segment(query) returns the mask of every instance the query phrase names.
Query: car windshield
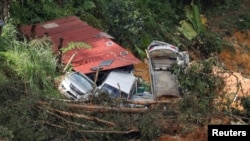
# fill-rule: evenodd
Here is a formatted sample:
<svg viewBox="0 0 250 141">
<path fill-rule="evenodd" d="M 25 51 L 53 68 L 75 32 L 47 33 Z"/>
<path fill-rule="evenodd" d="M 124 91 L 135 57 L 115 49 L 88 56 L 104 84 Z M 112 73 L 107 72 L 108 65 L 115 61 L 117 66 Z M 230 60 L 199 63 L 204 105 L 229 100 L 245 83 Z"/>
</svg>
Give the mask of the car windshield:
<svg viewBox="0 0 250 141">
<path fill-rule="evenodd" d="M 102 92 L 106 92 L 104 93 L 110 94 L 108 95 L 112 98 L 127 98 L 128 96 L 129 95 L 121 91 L 120 93 L 119 89 L 116 88 L 106 83 L 102 86 L 101 91 Z"/>
<path fill-rule="evenodd" d="M 77 72 L 78 73 L 73 73 L 71 77 L 75 80 L 81 85 L 87 89 L 88 90 L 92 90 L 93 86 L 92 87 L 92 82 L 85 77 L 81 74 Z"/>
<path fill-rule="evenodd" d="M 109 94 L 111 98 L 116 98 L 120 97 L 120 94 L 118 89 L 107 84 L 104 84 L 101 89 L 102 92 L 105 92 Z"/>
</svg>

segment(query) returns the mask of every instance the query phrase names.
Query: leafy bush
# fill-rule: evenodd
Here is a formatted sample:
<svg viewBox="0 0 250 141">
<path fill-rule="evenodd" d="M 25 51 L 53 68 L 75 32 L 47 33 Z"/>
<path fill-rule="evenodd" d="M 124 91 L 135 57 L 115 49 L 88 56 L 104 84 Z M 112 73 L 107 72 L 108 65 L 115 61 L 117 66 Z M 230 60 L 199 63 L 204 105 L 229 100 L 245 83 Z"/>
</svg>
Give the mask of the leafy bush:
<svg viewBox="0 0 250 141">
<path fill-rule="evenodd" d="M 150 141 L 160 135 L 160 127 L 159 123 L 162 115 L 156 110 L 150 110 L 150 112 L 144 113 L 139 116 L 136 121 L 136 124 L 140 131 L 140 139 L 147 141 L 147 140 Z M 150 126 L 148 125 L 150 122 Z"/>
<path fill-rule="evenodd" d="M 242 99 L 242 104 L 245 110 L 248 117 L 250 117 L 250 97 L 249 96 Z"/>
<path fill-rule="evenodd" d="M 204 61 L 191 64 L 187 70 L 179 70 L 177 74 L 179 83 L 180 84 L 180 88 L 183 92 L 183 100 L 180 104 L 181 108 L 180 109 L 182 113 L 184 119 L 190 121 L 194 121 L 200 123 L 205 123 L 207 119 L 207 118 L 214 110 L 214 104 L 213 106 L 214 99 L 216 95 L 223 85 L 223 81 L 218 77 L 214 75 L 212 71 L 212 67 L 214 62 L 213 60 L 206 60 Z M 176 70 L 175 73 L 177 72 Z"/>
<path fill-rule="evenodd" d="M 12 131 L 11 131 L 7 128 L 0 125 L 0 140 L 9 141 L 11 141 L 12 140 L 14 136 Z"/>
<path fill-rule="evenodd" d="M 245 13 L 240 15 L 236 18 L 238 19 L 235 19 L 234 25 L 235 25 L 237 29 L 242 30 L 246 30 L 250 29 L 250 14 L 249 13 Z"/>
<path fill-rule="evenodd" d="M 65 11 L 60 10 L 60 8 L 53 2 L 47 2 L 45 3 L 28 1 L 22 2 L 24 1 L 15 1 L 11 3 L 10 8 L 10 14 L 15 24 L 30 24 L 42 22 L 56 18 L 61 17 L 66 15 L 65 12 Z"/>
<path fill-rule="evenodd" d="M 220 1 L 216 0 L 195 0 L 195 2 L 196 4 L 197 2 L 201 9 L 205 10 L 203 11 L 215 12 L 213 11 L 229 10 L 235 9 L 239 8 L 239 7 L 242 2 L 242 0 L 218 0 Z"/>
</svg>

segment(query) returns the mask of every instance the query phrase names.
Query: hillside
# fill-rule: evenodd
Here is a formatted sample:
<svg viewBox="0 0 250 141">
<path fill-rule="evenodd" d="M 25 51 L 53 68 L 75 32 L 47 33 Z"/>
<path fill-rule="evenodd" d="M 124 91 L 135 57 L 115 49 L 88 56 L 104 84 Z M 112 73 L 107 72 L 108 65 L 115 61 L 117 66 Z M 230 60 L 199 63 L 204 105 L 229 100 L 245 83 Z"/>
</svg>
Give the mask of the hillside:
<svg viewBox="0 0 250 141">
<path fill-rule="evenodd" d="M 6 24 L 0 39 L 0 69 L 0 140 L 8 141 L 45 140 L 70 140 L 102 140 L 161 141 L 207 141 L 207 129 L 209 124 L 250 124 L 249 108 L 244 109 L 242 104 L 245 97 L 250 95 L 250 62 L 250 0 L 243 0 L 242 6 L 234 5 L 242 2 L 228 0 L 218 1 L 199 1 L 204 5 L 194 6 L 188 1 L 163 1 L 103 0 L 99 1 L 91 0 L 83 3 L 76 1 L 55 1 L 34 3 L 30 1 L 21 2 L 17 1 L 8 1 L 2 8 L 8 8 L 8 2 L 13 2 L 10 6 L 11 24 Z M 134 101 L 120 98 L 112 99 L 105 93 L 98 95 L 91 95 L 88 101 L 76 101 L 67 99 L 57 90 L 63 74 L 60 70 L 64 65 L 58 63 L 57 57 L 51 51 L 51 40 L 45 36 L 41 39 L 37 38 L 25 38 L 16 31 L 19 24 L 33 24 L 72 14 L 77 16 L 91 25 L 104 29 L 138 58 L 144 59 L 143 63 L 135 64 L 135 75 L 142 78 L 150 84 L 150 76 L 146 56 L 144 52 L 149 42 L 155 39 L 173 43 L 182 50 L 188 50 L 191 58 L 190 63 L 186 69 L 175 66 L 169 70 L 177 74 L 180 83 L 181 98 L 176 100 L 166 98 L 159 101 L 146 102 Z M 184 21 L 187 30 L 183 32 L 172 27 L 177 26 Z M 131 108 L 131 104 L 143 104 L 143 108 Z M 197 36 L 186 36 L 190 28 Z M 198 9 L 207 6 L 203 13 L 199 13 Z M 203 30 L 204 24 L 207 30 Z M 6 1 L 0 0 L 1 4 Z M 76 48 L 72 45 L 71 49 Z M 74 90 L 78 91 L 71 85 Z"/>
<path fill-rule="evenodd" d="M 233 11 L 229 11 L 220 15 L 213 15 L 207 17 L 208 27 L 221 35 L 223 39 L 232 45 L 234 51 L 232 51 L 232 48 L 227 48 L 224 50 L 217 56 L 219 61 L 223 65 L 221 69 L 215 68 L 214 73 L 221 77 L 224 81 L 225 85 L 222 92 L 218 94 L 220 97 L 219 101 L 223 102 L 228 102 L 228 98 L 231 102 L 231 106 L 241 111 L 245 111 L 244 110 L 241 104 L 241 98 L 246 96 L 250 96 L 250 72 L 249 74 L 250 66 L 250 30 L 240 30 L 236 29 L 232 22 L 227 24 L 229 25 L 221 28 L 220 26 L 227 18 L 231 18 L 232 14 L 234 18 L 237 17 L 236 20 L 241 20 L 239 15 L 250 12 L 250 1 L 244 0 L 243 8 Z M 207 125 L 203 126 L 199 126 L 195 127 L 191 133 L 186 134 L 182 134 L 180 130 L 191 127 L 185 127 L 176 123 L 176 126 L 169 126 L 170 130 L 179 130 L 175 136 L 167 134 L 162 136 L 157 139 L 159 141 L 203 141 L 207 140 Z M 238 118 L 234 118 L 226 116 L 222 117 L 218 116 L 219 117 L 213 117 L 208 124 L 237 124 L 235 123 L 248 124 L 242 121 L 242 119 Z M 146 60 L 145 63 L 135 65 L 135 74 L 143 78 L 148 82 L 150 81 L 147 62 Z M 218 108 L 223 108 L 222 106 Z"/>
</svg>

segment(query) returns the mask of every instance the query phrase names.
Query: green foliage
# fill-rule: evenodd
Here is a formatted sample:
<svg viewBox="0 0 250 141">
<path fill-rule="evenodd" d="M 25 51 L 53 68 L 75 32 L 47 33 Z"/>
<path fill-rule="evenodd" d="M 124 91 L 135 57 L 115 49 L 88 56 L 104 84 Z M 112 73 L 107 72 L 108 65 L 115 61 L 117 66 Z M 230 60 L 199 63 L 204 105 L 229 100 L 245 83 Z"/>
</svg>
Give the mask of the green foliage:
<svg viewBox="0 0 250 141">
<path fill-rule="evenodd" d="M 213 33 L 208 33 L 203 37 L 202 42 L 203 44 L 204 42 L 204 51 L 202 48 L 201 51 L 204 52 L 204 56 L 208 55 L 206 54 L 210 55 L 214 53 L 219 53 L 223 50 L 223 46 L 227 44 L 226 42 L 221 39 L 221 37 Z"/>
<path fill-rule="evenodd" d="M 30 24 L 49 20 L 68 15 L 74 14 L 78 16 L 83 20 L 95 27 L 105 30 L 117 39 L 114 39 L 123 46 L 129 48 L 137 55 L 143 59 L 146 55 L 140 50 L 145 50 L 147 46 L 153 39 L 164 40 L 166 32 L 173 31 L 174 27 L 177 23 L 178 19 L 184 14 L 181 10 L 181 5 L 179 5 L 177 1 L 135 1 L 129 0 L 109 1 L 105 0 L 101 1 L 91 0 L 87 1 L 83 0 L 77 1 L 63 1 L 59 4 L 54 1 L 47 2 L 43 1 L 39 1 L 39 3 L 34 3 L 31 1 L 27 1 L 23 2 L 16 1 L 12 3 L 10 8 L 10 12 L 15 23 Z M 170 19 L 172 20 L 165 20 Z"/>
<path fill-rule="evenodd" d="M 135 2 L 130 0 L 113 0 L 109 2 L 108 2 L 105 8 L 105 16 L 106 16 L 105 20 L 109 23 L 109 27 L 110 27 L 108 32 L 111 32 L 113 36 L 117 37 L 116 41 L 125 40 L 126 35 L 137 35 L 142 28 L 141 28 L 143 25 L 143 18 L 140 14 L 139 10 L 135 8 Z M 123 31 L 127 31 L 128 32 L 123 32 Z"/>
<path fill-rule="evenodd" d="M 236 13 L 232 15 L 223 17 L 223 21 L 219 24 L 219 26 L 221 29 L 226 31 L 226 35 L 228 36 L 232 35 L 232 32 L 236 29 L 240 31 L 245 31 L 250 29 L 250 23 L 249 25 L 250 19 L 249 17 L 250 15 L 249 13 L 245 13 L 243 12 L 241 13 Z"/>
<path fill-rule="evenodd" d="M 227 42 L 222 40 L 220 36 L 214 33 L 208 32 L 207 31 L 204 35 L 198 36 L 194 39 L 193 39 L 192 43 L 188 48 L 192 50 L 199 51 L 198 57 L 199 55 L 200 59 L 208 58 L 217 54 L 221 52 L 222 51 L 224 46 L 229 47 L 228 43 Z"/>
<path fill-rule="evenodd" d="M 6 40 L 11 40 L 15 39 L 18 33 L 15 26 L 12 24 L 8 24 L 8 23 L 4 25 L 2 31 L 2 36 L 1 34 L 2 38 L 4 38 Z"/>
<path fill-rule="evenodd" d="M 7 128 L 0 125 L 0 140 L 9 141 L 11 141 L 12 140 L 14 136 L 12 131 L 11 131 Z"/>
<path fill-rule="evenodd" d="M 178 27 L 178 30 L 189 40 L 191 40 L 195 38 L 196 36 L 197 38 L 198 33 L 194 30 L 192 25 L 186 21 L 184 21 L 184 20 L 180 22 L 180 25 L 182 26 Z"/>
<path fill-rule="evenodd" d="M 36 111 L 35 108 L 35 104 L 38 99 L 35 95 L 22 95 L 22 96 L 14 101 L 9 100 L 5 102 L 1 102 L 0 107 L 0 127 L 1 132 L 0 137 L 4 137 L 10 140 L 16 141 L 35 140 L 48 140 L 49 138 L 49 132 L 52 132 L 44 125 L 43 121 L 45 121 L 47 117 L 43 115 L 44 113 Z"/>
<path fill-rule="evenodd" d="M 62 52 L 64 53 L 72 50 L 75 49 L 87 48 L 87 49 L 91 48 L 91 45 L 88 44 L 84 42 L 68 42 L 68 45 L 66 47 L 62 48 Z"/>
<path fill-rule="evenodd" d="M 49 47 L 45 49 L 50 49 L 48 48 L 53 46 L 53 45 L 52 41 L 50 37 L 45 36 L 41 38 L 36 38 L 30 41 L 29 41 L 28 45 L 31 47 L 36 48 L 38 48 Z"/>
<path fill-rule="evenodd" d="M 235 25 L 237 29 L 242 30 L 249 30 L 250 28 L 250 14 L 249 13 L 245 13 L 240 15 L 234 20 L 234 25 Z"/>
<path fill-rule="evenodd" d="M 242 104 L 245 110 L 248 117 L 250 117 L 250 97 L 249 96 L 242 99 Z"/>
<path fill-rule="evenodd" d="M 229 10 L 233 10 L 238 9 L 240 5 L 242 2 L 242 0 L 218 0 L 220 1 L 216 0 L 194 0 L 194 3 L 198 5 L 200 7 L 198 8 L 207 12 L 213 12 L 213 14 L 216 10 L 217 12 L 218 13 L 215 13 L 216 14 L 219 13 L 217 14 L 223 14 L 223 12 L 219 12 L 218 11 Z"/>
<path fill-rule="evenodd" d="M 2 62 L 8 71 L 13 73 L 20 78 L 25 82 L 27 90 L 31 90 L 34 94 L 40 90 L 45 89 L 49 89 L 53 87 L 55 71 L 57 61 L 51 49 L 51 42 L 49 38 L 45 37 L 44 38 L 31 40 L 30 42 L 23 42 L 17 41 L 15 37 L 16 37 L 14 33 L 16 33 L 14 26 L 6 26 L 3 30 L 4 39 L 8 42 L 9 50 L 2 52 L 0 52 L 0 56 L 3 58 Z M 9 35 L 6 33 L 13 33 Z"/>
<path fill-rule="evenodd" d="M 217 93 L 221 88 L 223 85 L 223 81 L 217 76 L 212 72 L 212 66 L 214 65 L 215 61 L 216 60 L 206 60 L 204 61 L 195 63 L 189 66 L 188 70 L 184 70 L 178 69 L 174 71 L 177 74 L 180 86 L 181 91 L 182 89 L 183 95 L 183 100 L 181 103 L 181 107 L 180 109 L 182 113 L 182 115 L 184 119 L 182 120 L 186 120 L 201 123 L 205 123 L 210 114 L 214 111 L 214 108 L 213 101 Z"/>
<path fill-rule="evenodd" d="M 140 131 L 140 139 L 147 141 L 152 141 L 150 140 L 154 139 L 160 135 L 160 125 L 158 125 L 161 119 L 162 119 L 161 117 L 162 115 L 154 109 L 151 111 L 141 115 L 138 118 L 136 124 Z M 147 125 L 150 123 L 150 126 Z"/>
<path fill-rule="evenodd" d="M 146 57 L 146 54 L 144 50 L 142 49 L 144 48 L 141 48 L 135 45 L 134 51 L 137 55 L 138 57 L 139 55 L 140 59 L 142 59 Z"/>
<path fill-rule="evenodd" d="M 79 14 L 80 19 L 86 22 L 90 25 L 94 27 L 99 29 L 103 29 L 103 26 L 100 20 L 95 17 L 91 14 L 87 12 L 81 12 L 83 13 Z"/>
<path fill-rule="evenodd" d="M 43 89 L 51 88 L 51 84 L 53 84 L 54 75 L 53 77 L 53 75 L 55 72 L 56 61 L 53 55 L 50 50 L 43 48 L 36 48 L 18 47 L 22 49 L 10 50 L 1 54 L 5 56 L 7 60 L 6 60 L 5 64 L 6 62 L 10 68 L 16 72 L 16 74 L 22 78 L 24 82 L 26 82 L 33 92 L 37 92 L 40 88 Z"/>
<path fill-rule="evenodd" d="M 0 72 L 0 84 L 5 82 L 7 79 L 7 78 L 2 71 L 1 69 Z M 2 68 L 2 65 L 1 66 Z"/>
<path fill-rule="evenodd" d="M 92 112 L 92 116 L 97 117 L 104 119 L 108 121 L 114 121 L 117 125 L 116 129 L 114 130 L 121 131 L 127 131 L 134 127 L 134 126 L 138 127 L 139 131 L 140 131 L 140 135 L 134 135 L 134 137 L 139 136 L 140 136 L 140 139 L 145 140 L 151 140 L 157 138 L 160 134 L 161 133 L 160 128 L 163 126 L 159 125 L 159 120 L 163 120 L 164 117 L 162 115 L 160 110 L 157 109 L 160 107 L 156 107 L 154 108 L 142 113 L 132 114 L 123 113 L 112 111 L 104 113 L 101 113 L 97 111 L 93 113 Z M 121 100 L 117 100 L 111 99 L 106 93 L 102 93 L 97 96 L 91 96 L 90 101 L 92 104 L 96 104 L 104 106 L 113 107 L 126 107 L 127 105 L 120 99 Z M 112 134 L 100 134 L 97 138 L 95 135 L 95 139 L 102 140 L 111 140 L 109 139 L 116 140 L 125 140 L 129 139 L 130 135 L 124 135 L 124 136 Z M 92 125 L 93 129 L 97 125 Z M 150 127 L 149 128 L 148 123 L 150 123 Z M 88 135 L 86 136 L 90 137 L 92 136 Z M 133 135 L 130 136 L 133 137 Z"/>
<path fill-rule="evenodd" d="M 111 106 L 113 107 L 119 105 L 119 102 L 117 102 L 113 99 L 110 97 L 108 93 L 101 93 L 97 95 L 91 95 L 89 99 L 90 103 L 102 105 L 107 106 Z"/>
<path fill-rule="evenodd" d="M 208 34 L 205 36 L 199 36 L 197 39 L 199 43 L 197 44 L 196 49 L 197 49 L 202 52 L 202 56 L 208 57 L 212 55 L 212 54 L 216 54 L 221 52 L 223 50 L 223 46 L 227 43 L 221 39 L 218 35 L 214 34 L 210 33 L 212 34 Z"/>
<path fill-rule="evenodd" d="M 173 32 L 175 26 L 182 15 L 184 15 L 181 10 L 180 7 L 176 6 L 176 1 L 152 1 L 148 0 L 144 1 L 120 0 L 114 0 L 112 1 L 104 1 L 102 5 L 98 2 L 95 3 L 98 9 L 103 9 L 103 12 L 98 14 L 97 16 L 102 15 L 98 18 L 102 18 L 103 24 L 107 29 L 108 33 L 115 37 L 115 40 L 123 46 L 131 49 L 138 57 L 143 58 L 145 57 L 145 53 L 142 53 L 142 50 L 145 50 L 150 42 L 154 39 L 161 40 L 166 40 L 165 34 L 170 31 Z"/>
<path fill-rule="evenodd" d="M 66 11 L 61 10 L 59 6 L 53 2 L 48 1 L 44 2 L 22 1 L 12 1 L 11 5 L 10 6 L 10 14 L 12 18 L 14 23 L 19 24 L 30 24 L 42 22 L 64 16 L 68 15 L 69 13 L 64 12 Z"/>
<path fill-rule="evenodd" d="M 195 31 L 197 31 L 198 34 L 203 34 L 205 31 L 205 26 L 202 24 L 201 15 L 197 6 L 195 5 L 191 5 L 191 7 L 186 7 L 186 9 L 185 10 L 187 19 L 191 22 Z"/>
<path fill-rule="evenodd" d="M 202 23 L 201 16 L 198 7 L 195 5 L 190 5 L 192 6 L 187 6 L 185 9 L 187 21 L 182 21 L 180 22 L 181 26 L 182 27 L 178 27 L 178 29 L 187 39 L 191 40 L 197 37 L 197 35 L 201 35 L 205 33 L 205 27 Z"/>
<path fill-rule="evenodd" d="M 95 5 L 93 2 L 89 0 L 85 1 L 87 0 L 84 0 L 84 5 L 83 6 L 85 10 L 89 10 L 97 7 Z"/>
</svg>

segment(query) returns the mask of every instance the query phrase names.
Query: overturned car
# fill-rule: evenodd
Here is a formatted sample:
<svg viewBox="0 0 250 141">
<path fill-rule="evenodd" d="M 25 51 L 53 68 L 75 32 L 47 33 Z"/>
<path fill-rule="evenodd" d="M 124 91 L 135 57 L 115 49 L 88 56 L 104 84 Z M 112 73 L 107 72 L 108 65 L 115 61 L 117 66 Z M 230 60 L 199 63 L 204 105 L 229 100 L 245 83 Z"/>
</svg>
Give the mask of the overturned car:
<svg viewBox="0 0 250 141">
<path fill-rule="evenodd" d="M 179 97 L 179 93 L 178 82 L 176 75 L 170 72 L 170 69 L 174 63 L 175 64 L 180 65 L 184 67 L 188 65 L 189 61 L 189 56 L 187 52 L 188 51 L 179 51 L 179 48 L 173 45 L 163 42 L 155 40 L 153 40 L 147 48 L 148 60 L 149 69 L 151 81 L 151 92 L 154 96 L 154 99 L 157 100 L 163 97 L 168 96 L 175 97 Z"/>
</svg>

